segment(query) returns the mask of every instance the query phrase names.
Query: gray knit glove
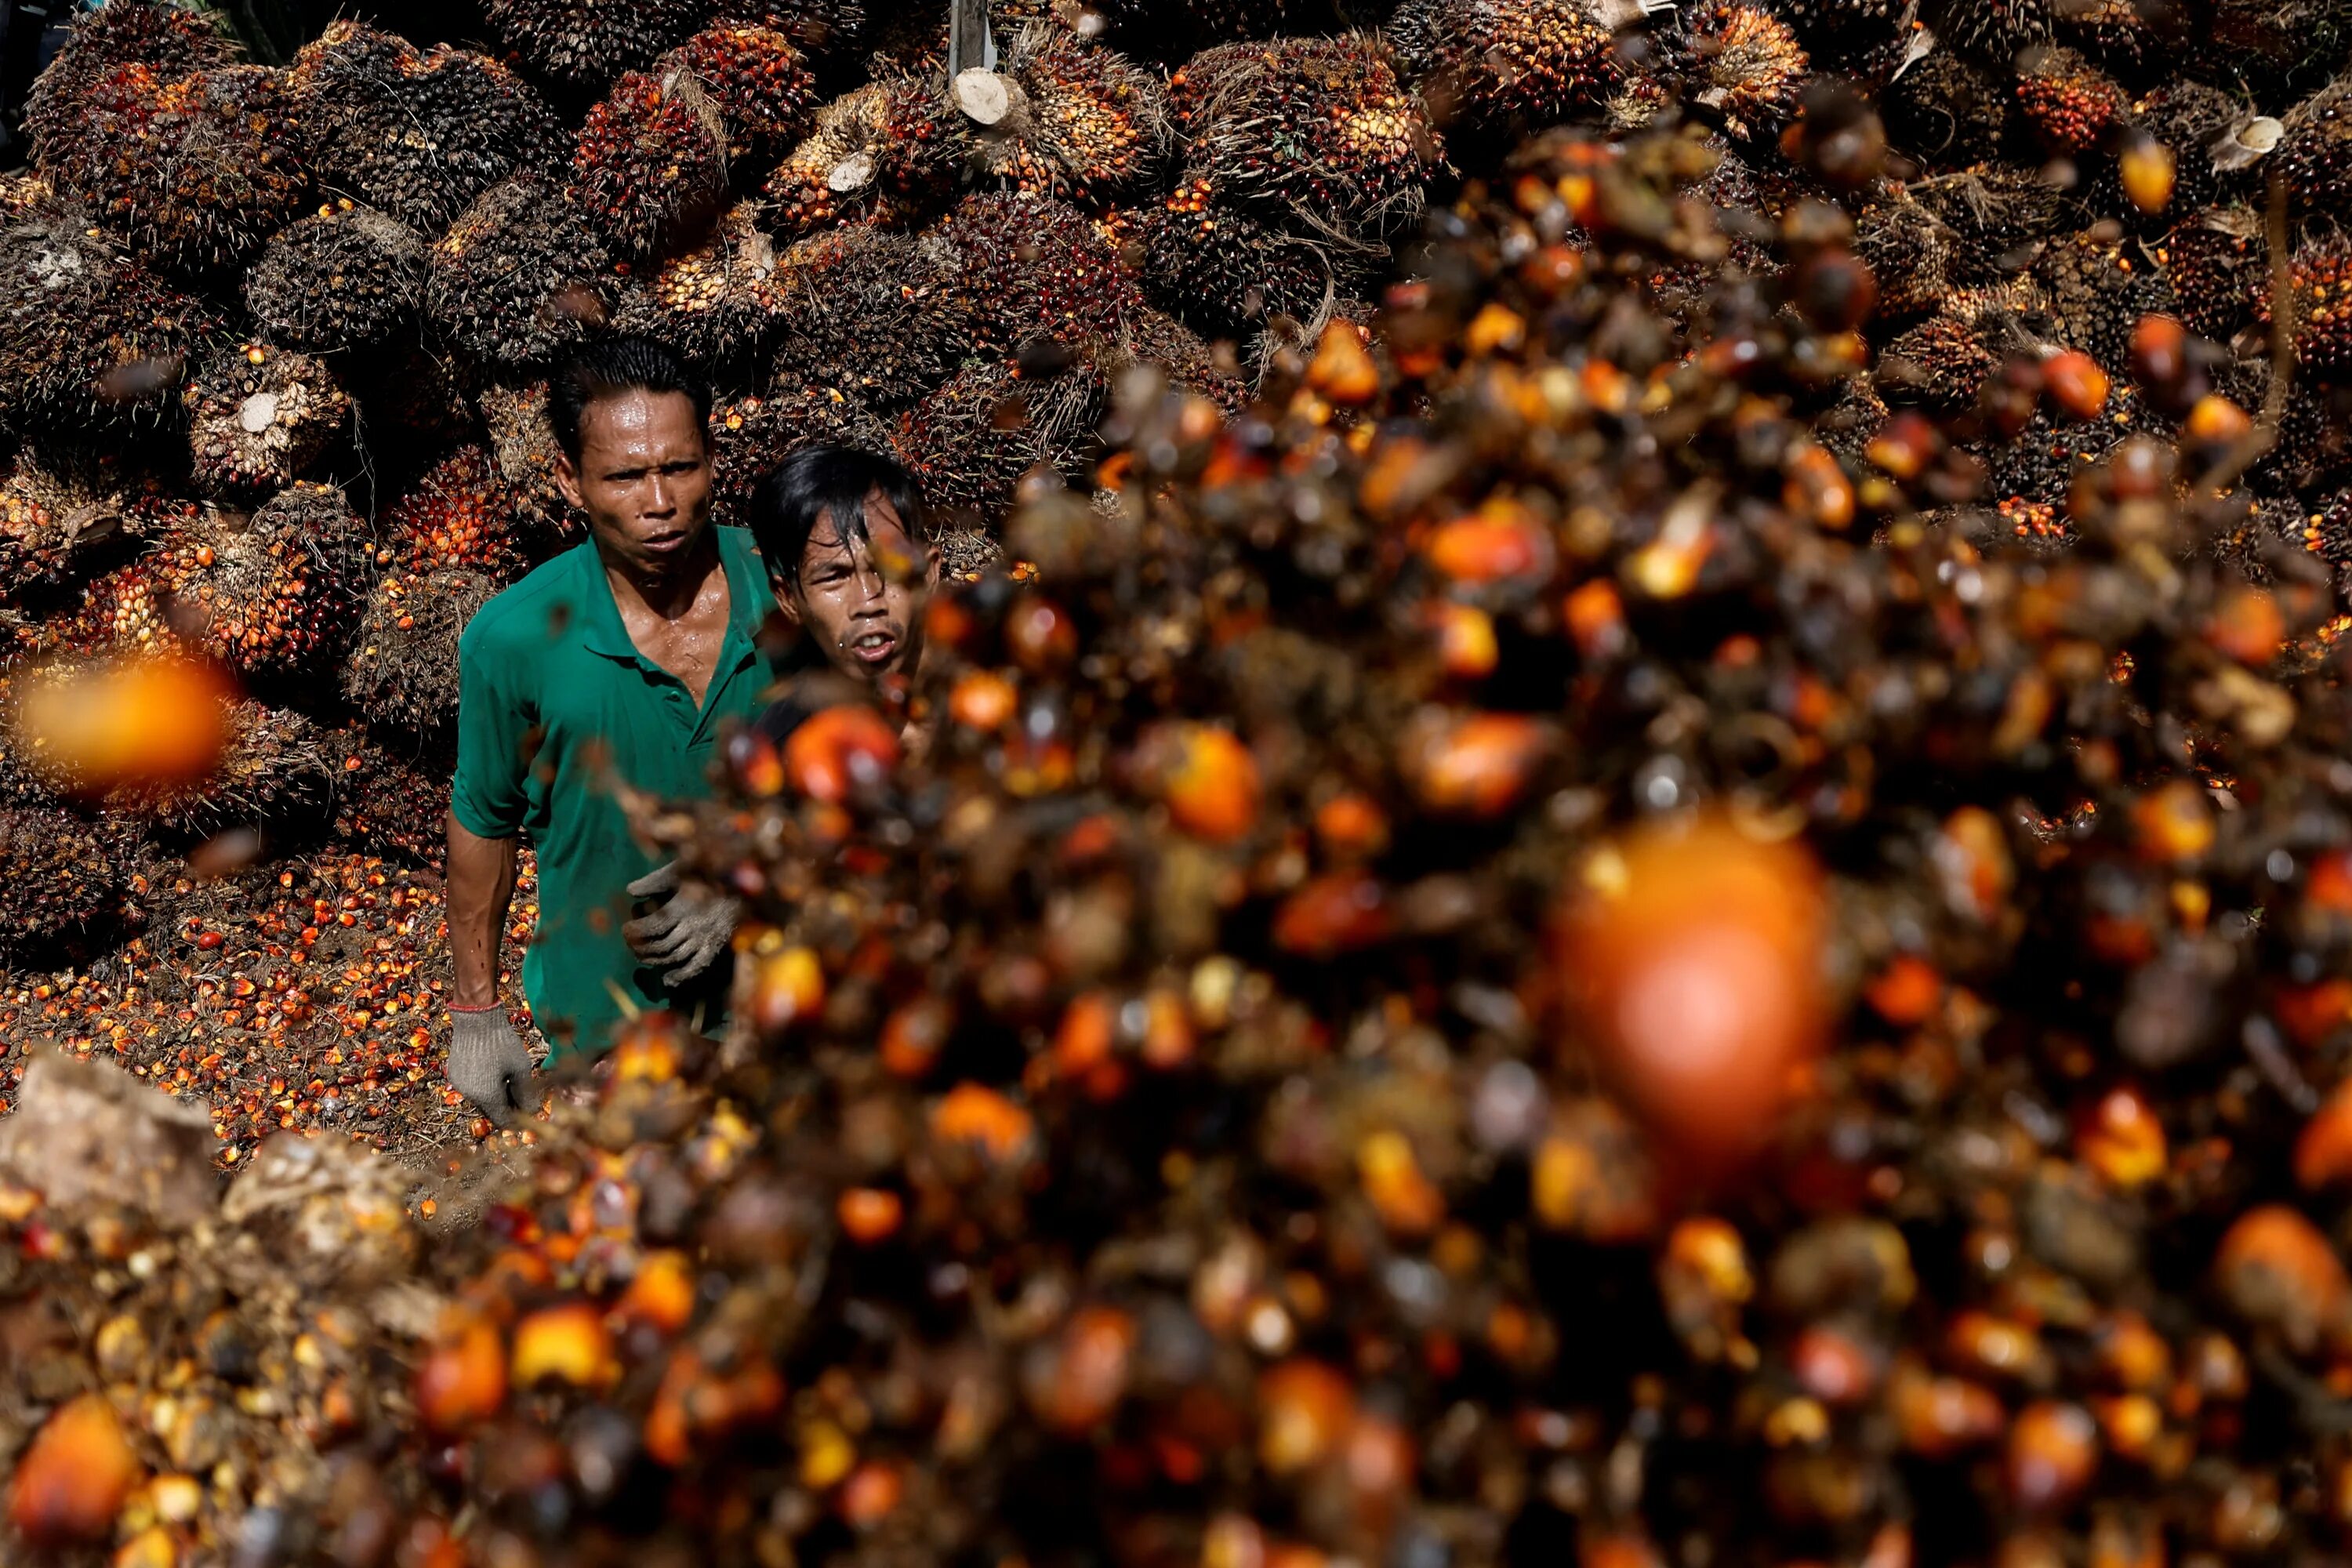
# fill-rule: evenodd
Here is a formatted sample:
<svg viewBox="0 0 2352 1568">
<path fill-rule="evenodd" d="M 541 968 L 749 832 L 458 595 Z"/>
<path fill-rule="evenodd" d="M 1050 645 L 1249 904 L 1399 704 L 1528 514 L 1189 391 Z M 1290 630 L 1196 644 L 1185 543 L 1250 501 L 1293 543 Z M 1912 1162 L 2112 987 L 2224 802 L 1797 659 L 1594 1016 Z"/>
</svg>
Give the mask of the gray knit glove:
<svg viewBox="0 0 2352 1568">
<path fill-rule="evenodd" d="M 742 901 L 699 884 L 682 883 L 675 860 L 627 885 L 632 899 L 657 900 L 651 911 L 625 924 L 622 932 L 641 964 L 662 972 L 663 985 L 673 990 L 702 975 L 730 944 L 742 911 Z"/>
<path fill-rule="evenodd" d="M 530 1086 L 534 1074 L 534 1059 L 502 1007 L 452 1010 L 453 1033 L 447 1058 L 447 1080 L 499 1127 L 509 1126 L 517 1110 L 532 1110 Z"/>
</svg>

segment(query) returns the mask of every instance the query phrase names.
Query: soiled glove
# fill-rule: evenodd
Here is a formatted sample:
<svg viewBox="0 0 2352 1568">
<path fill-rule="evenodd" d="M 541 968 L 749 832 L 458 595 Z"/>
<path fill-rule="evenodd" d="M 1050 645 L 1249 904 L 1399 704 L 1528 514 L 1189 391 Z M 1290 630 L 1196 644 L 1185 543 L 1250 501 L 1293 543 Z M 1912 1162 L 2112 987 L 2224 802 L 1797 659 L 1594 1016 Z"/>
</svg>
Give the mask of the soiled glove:
<svg viewBox="0 0 2352 1568">
<path fill-rule="evenodd" d="M 626 891 L 633 899 L 659 900 L 648 913 L 624 924 L 623 933 L 635 955 L 645 966 L 661 971 L 664 986 L 676 988 L 702 975 L 730 944 L 742 910 L 742 901 L 698 884 L 683 884 L 674 861 L 629 884 Z"/>
<path fill-rule="evenodd" d="M 447 1064 L 447 1080 L 497 1125 L 509 1125 L 516 1111 L 532 1109 L 529 1096 L 535 1066 L 530 1050 L 515 1030 L 503 1008 L 452 1011 L 453 1032 Z"/>
</svg>

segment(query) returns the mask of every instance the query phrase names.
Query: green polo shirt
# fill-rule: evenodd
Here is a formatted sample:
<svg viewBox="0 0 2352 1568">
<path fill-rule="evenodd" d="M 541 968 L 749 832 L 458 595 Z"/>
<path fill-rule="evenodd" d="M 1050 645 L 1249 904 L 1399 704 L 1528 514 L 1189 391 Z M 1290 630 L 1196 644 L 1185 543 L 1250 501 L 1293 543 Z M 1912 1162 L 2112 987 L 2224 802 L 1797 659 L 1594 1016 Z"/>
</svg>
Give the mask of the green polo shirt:
<svg viewBox="0 0 2352 1568">
<path fill-rule="evenodd" d="M 460 702 L 453 812 L 459 824 L 481 837 L 526 837 L 537 852 L 540 918 L 522 968 L 523 987 L 540 1026 L 558 1050 L 604 1050 L 624 1009 L 615 994 L 646 1010 L 667 1006 L 714 1020 L 725 1000 L 715 985 L 688 996 L 666 994 L 657 973 L 638 967 L 620 931 L 632 913 L 625 886 L 658 863 L 633 838 L 604 769 L 633 787 L 669 799 L 707 798 L 709 768 L 724 721 L 755 720 L 772 675 L 754 643 L 772 594 L 750 533 L 724 526 L 714 530 L 730 592 L 729 630 L 700 709 L 682 682 L 639 653 L 625 629 L 593 540 L 552 559 L 487 603 L 459 640 Z"/>
</svg>

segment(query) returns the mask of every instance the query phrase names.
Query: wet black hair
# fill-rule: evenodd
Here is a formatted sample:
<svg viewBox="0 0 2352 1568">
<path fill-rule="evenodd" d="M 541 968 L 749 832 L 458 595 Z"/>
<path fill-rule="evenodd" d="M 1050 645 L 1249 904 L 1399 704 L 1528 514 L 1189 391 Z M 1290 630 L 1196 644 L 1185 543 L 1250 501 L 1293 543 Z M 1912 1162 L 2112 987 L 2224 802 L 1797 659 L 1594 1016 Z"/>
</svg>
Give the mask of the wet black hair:
<svg viewBox="0 0 2352 1568">
<path fill-rule="evenodd" d="M 673 349 L 655 339 L 627 332 L 595 335 L 572 348 L 558 363 L 550 377 L 548 415 L 560 449 L 576 465 L 581 459 L 581 420 L 590 403 L 632 391 L 680 394 L 691 400 L 698 426 L 706 428 L 712 403 L 711 387 Z"/>
<path fill-rule="evenodd" d="M 748 510 L 750 528 L 772 578 L 795 583 L 811 532 L 829 511 L 847 534 L 864 534 L 866 497 L 877 493 L 889 502 L 916 544 L 929 541 L 920 489 L 909 471 L 890 458 L 848 446 L 814 444 L 793 452 L 759 481 Z"/>
</svg>

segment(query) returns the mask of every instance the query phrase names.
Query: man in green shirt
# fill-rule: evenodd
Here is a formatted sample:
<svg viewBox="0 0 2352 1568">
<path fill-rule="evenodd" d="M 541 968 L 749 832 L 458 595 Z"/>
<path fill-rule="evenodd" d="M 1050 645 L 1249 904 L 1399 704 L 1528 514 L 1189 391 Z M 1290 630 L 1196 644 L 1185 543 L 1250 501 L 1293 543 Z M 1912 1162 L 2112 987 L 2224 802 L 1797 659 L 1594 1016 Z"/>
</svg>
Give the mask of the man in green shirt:
<svg viewBox="0 0 2352 1568">
<path fill-rule="evenodd" d="M 632 837 L 611 787 L 616 782 L 673 800 L 708 796 L 708 768 L 723 725 L 755 719 L 772 675 L 754 639 L 772 600 L 765 570 L 747 532 L 709 525 L 709 389 L 664 346 L 643 338 L 611 335 L 582 346 L 552 375 L 549 398 L 562 491 L 588 519 L 591 537 L 495 597 L 475 616 L 461 638 L 458 753 L 448 830 L 447 912 L 456 975 L 448 1080 L 500 1125 L 537 1102 L 528 1090 L 533 1063 L 497 992 L 499 944 L 512 897 L 518 841 L 528 837 L 538 854 L 541 917 L 521 974 L 536 1022 L 558 1052 L 601 1052 L 626 1008 L 719 1011 L 714 980 L 640 964 L 622 931 L 631 913 L 628 886 L 655 864 Z"/>
</svg>

